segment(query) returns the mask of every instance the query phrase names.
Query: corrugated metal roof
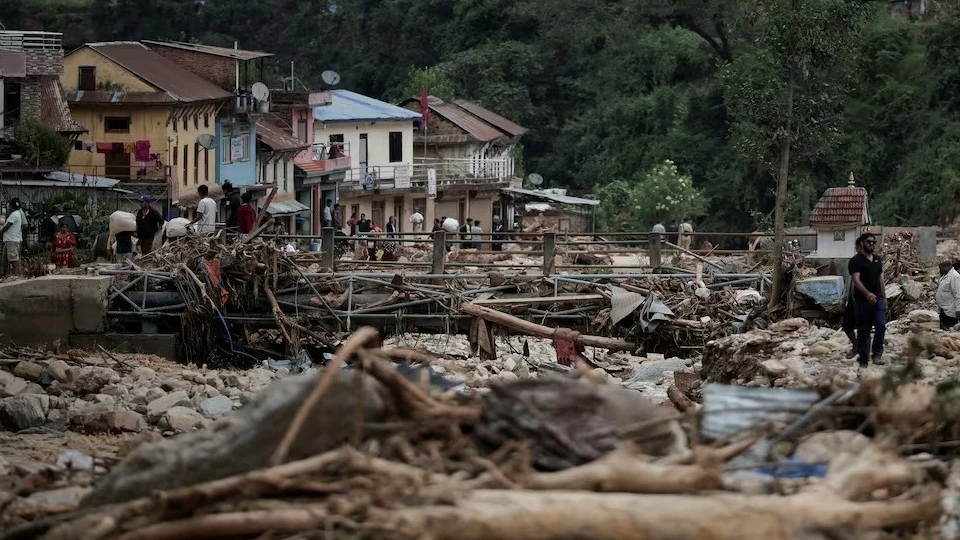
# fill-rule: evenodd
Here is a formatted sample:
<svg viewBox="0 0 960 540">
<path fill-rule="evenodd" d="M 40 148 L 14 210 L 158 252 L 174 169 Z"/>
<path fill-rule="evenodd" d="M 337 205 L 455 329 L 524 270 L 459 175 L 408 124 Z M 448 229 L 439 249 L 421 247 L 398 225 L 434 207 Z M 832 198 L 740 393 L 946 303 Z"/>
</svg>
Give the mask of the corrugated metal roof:
<svg viewBox="0 0 960 540">
<path fill-rule="evenodd" d="M 271 53 L 256 51 L 244 50 L 221 47 L 199 44 L 175 41 L 164 41 L 142 40 L 142 42 L 153 46 L 159 46 L 180 49 L 189 51 L 234 59 L 244 61 L 275 56 Z"/>
<path fill-rule="evenodd" d="M 64 93 L 69 104 L 152 104 L 157 105 L 177 103 L 177 100 L 165 92 L 137 92 L 115 91 L 95 91 L 69 90 Z"/>
<path fill-rule="evenodd" d="M 553 201 L 561 204 L 599 206 L 599 200 L 582 198 L 556 194 L 538 190 L 530 190 L 518 188 L 501 188 L 502 192 L 518 194 L 541 199 Z"/>
<path fill-rule="evenodd" d="M 265 119 L 256 120 L 257 132 L 257 138 L 272 149 L 276 151 L 295 150 L 300 150 L 308 148 L 309 144 L 301 142 L 279 126 Z"/>
<path fill-rule="evenodd" d="M 369 121 L 390 121 L 419 120 L 422 115 L 407 109 L 347 90 L 332 90 L 332 104 L 314 108 L 314 118 L 326 123 Z"/>
<path fill-rule="evenodd" d="M 862 225 L 868 223 L 867 204 L 868 198 L 866 190 L 862 187 L 839 187 L 827 189 L 818 201 L 811 214 L 809 221 L 810 225 L 821 224 L 851 224 Z"/>
<path fill-rule="evenodd" d="M 528 129 L 521 126 L 500 115 L 495 112 L 483 107 L 478 104 L 464 100 L 457 100 L 453 102 L 458 106 L 464 109 L 473 115 L 478 117 L 501 130 L 513 136 L 519 136 L 526 133 Z"/>
<path fill-rule="evenodd" d="M 432 97 L 429 101 L 430 110 L 446 119 L 462 129 L 477 140 L 483 142 L 488 142 L 503 138 L 507 136 L 506 134 L 495 127 L 485 122 L 464 109 L 452 103 L 448 103 Z"/>
<path fill-rule="evenodd" d="M 191 102 L 228 99 L 233 95 L 212 83 L 194 74 L 139 42 L 103 42 L 85 44 L 86 46 L 98 52 L 155 87 L 165 92 L 177 101 L 184 102 Z"/>
<path fill-rule="evenodd" d="M 294 198 L 292 194 L 286 193 L 278 194 L 267 208 L 266 211 L 274 217 L 279 216 L 292 215 L 304 212 L 309 211 L 309 207 L 301 203 Z"/>
<path fill-rule="evenodd" d="M 100 176 L 86 175 L 61 171 L 53 171 L 44 175 L 44 178 L 56 182 L 65 186 L 78 187 L 112 188 L 119 184 L 121 180 Z"/>
<path fill-rule="evenodd" d="M 59 79 L 55 78 L 42 78 L 40 85 L 40 122 L 49 128 L 62 133 L 82 133 L 88 130 L 74 121 L 62 92 Z"/>
</svg>

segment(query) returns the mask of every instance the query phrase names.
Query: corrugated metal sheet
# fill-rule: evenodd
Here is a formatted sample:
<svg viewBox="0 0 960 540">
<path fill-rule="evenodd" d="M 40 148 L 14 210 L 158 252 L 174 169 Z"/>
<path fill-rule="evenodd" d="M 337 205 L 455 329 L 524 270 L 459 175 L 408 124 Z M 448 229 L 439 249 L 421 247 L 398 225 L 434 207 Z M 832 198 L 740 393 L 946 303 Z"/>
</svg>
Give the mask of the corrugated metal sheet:
<svg viewBox="0 0 960 540">
<path fill-rule="evenodd" d="M 848 224 L 863 225 L 867 223 L 867 203 L 868 199 L 866 190 L 861 187 L 839 187 L 827 189 L 817 203 L 811 214 L 809 221 L 811 225 L 818 224 Z"/>
<path fill-rule="evenodd" d="M 40 121 L 49 128 L 62 133 L 82 133 L 87 131 L 84 127 L 76 123 L 73 119 L 66 101 L 63 96 L 61 87 L 58 78 L 52 77 L 42 79 L 40 86 L 40 110 L 41 114 Z"/>
<path fill-rule="evenodd" d="M 276 151 L 295 150 L 307 149 L 309 145 L 298 140 L 279 126 L 265 119 L 260 119 L 256 121 L 257 131 L 257 138 L 272 149 Z"/>
<path fill-rule="evenodd" d="M 273 216 L 287 216 L 309 211 L 309 207 L 294 199 L 292 195 L 288 194 L 277 195 L 268 207 L 266 211 Z"/>
<path fill-rule="evenodd" d="M 701 434 L 712 439 L 718 439 L 745 432 L 764 424 L 786 424 L 792 422 L 808 411 L 818 399 L 817 391 L 780 388 L 757 388 L 733 386 L 718 384 L 708 384 L 703 386 L 703 400 Z"/>
<path fill-rule="evenodd" d="M 501 188 L 501 191 L 511 193 L 552 201 L 563 204 L 598 206 L 600 201 L 593 199 L 588 199 L 556 194 L 537 190 L 530 190 L 518 188 Z"/>
<path fill-rule="evenodd" d="M 478 141 L 484 142 L 488 142 L 507 137 L 505 133 L 487 123 L 460 107 L 454 104 L 444 102 L 435 98 L 430 100 L 429 106 L 431 111 L 441 116 L 462 129 Z"/>
<path fill-rule="evenodd" d="M 54 171 L 44 175 L 44 178 L 56 182 L 65 186 L 76 187 L 112 188 L 119 184 L 121 180 L 100 176 L 95 176 L 72 173 L 61 171 Z"/>
<path fill-rule="evenodd" d="M 138 42 L 105 42 L 85 45 L 108 58 L 155 87 L 167 93 L 176 100 L 182 102 L 191 102 L 226 99 L 232 97 L 233 94 L 196 75 Z"/>
<path fill-rule="evenodd" d="M 439 145 L 452 144 L 460 144 L 472 142 L 476 139 L 468 135 L 464 134 L 431 135 L 425 137 L 419 134 L 415 133 L 414 140 L 422 144 L 425 139 L 428 144 Z"/>
<path fill-rule="evenodd" d="M 419 120 L 422 115 L 407 109 L 347 90 L 332 90 L 332 104 L 314 108 L 314 118 L 323 122 L 333 123 L 340 122 L 376 121 L 390 121 Z"/>
<path fill-rule="evenodd" d="M 494 112 L 475 103 L 463 100 L 457 100 L 453 103 L 467 111 L 512 136 L 521 136 L 529 130 Z"/>
<path fill-rule="evenodd" d="M 177 100 L 165 92 L 137 92 L 115 91 L 95 91 L 69 90 L 64 93 L 69 104 L 108 104 L 112 103 L 121 104 L 170 104 L 177 103 Z"/>
<path fill-rule="evenodd" d="M 227 48 L 200 44 L 175 41 L 162 41 L 142 40 L 142 42 L 150 45 L 180 49 L 200 53 L 246 61 L 260 58 L 273 57 L 272 53 Z"/>
</svg>

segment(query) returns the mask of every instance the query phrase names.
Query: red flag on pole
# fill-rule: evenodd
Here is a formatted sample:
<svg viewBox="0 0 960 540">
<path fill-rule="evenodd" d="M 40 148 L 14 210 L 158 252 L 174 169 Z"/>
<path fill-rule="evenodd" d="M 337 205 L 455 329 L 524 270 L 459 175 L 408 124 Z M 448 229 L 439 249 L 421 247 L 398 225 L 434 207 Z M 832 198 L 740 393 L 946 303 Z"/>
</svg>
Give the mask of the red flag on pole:
<svg viewBox="0 0 960 540">
<path fill-rule="evenodd" d="M 425 132 L 429 123 L 430 117 L 427 83 L 426 70 L 420 98 L 420 103 L 422 114 L 422 127 Z"/>
</svg>

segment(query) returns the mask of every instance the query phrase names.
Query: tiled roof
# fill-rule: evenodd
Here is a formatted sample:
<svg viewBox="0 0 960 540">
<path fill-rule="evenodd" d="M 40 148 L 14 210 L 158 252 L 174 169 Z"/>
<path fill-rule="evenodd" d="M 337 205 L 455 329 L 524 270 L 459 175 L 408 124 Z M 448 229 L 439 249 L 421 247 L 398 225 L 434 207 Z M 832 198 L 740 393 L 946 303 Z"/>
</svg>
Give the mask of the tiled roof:
<svg viewBox="0 0 960 540">
<path fill-rule="evenodd" d="M 501 130 L 513 136 L 521 136 L 529 130 L 494 112 L 475 103 L 463 100 L 457 100 L 453 103 L 474 115 L 495 126 Z"/>
<path fill-rule="evenodd" d="M 442 117 L 456 126 L 465 133 L 458 139 L 450 135 L 441 135 L 450 138 L 437 141 L 439 143 L 454 144 L 473 141 L 490 142 L 500 139 L 508 139 L 525 134 L 528 130 L 494 112 L 474 103 L 462 100 L 458 100 L 454 102 L 446 102 L 434 96 L 429 96 L 428 101 L 431 112 Z M 400 105 L 413 105 L 419 110 L 420 98 L 409 98 Z M 431 135 L 428 125 L 427 136 L 427 142 L 434 142 Z M 418 140 L 423 141 L 422 135 L 418 135 Z"/>
<path fill-rule="evenodd" d="M 809 219 L 810 225 L 821 224 L 851 224 L 862 225 L 867 223 L 868 219 L 867 209 L 868 199 L 866 190 L 861 187 L 838 187 L 827 189 L 814 208 Z"/>
<path fill-rule="evenodd" d="M 157 46 L 173 48 L 245 61 L 261 58 L 272 57 L 274 54 L 258 51 L 253 51 L 221 47 L 199 44 L 175 41 L 164 41 L 142 40 L 143 42 L 152 46 Z"/>
<path fill-rule="evenodd" d="M 421 114 L 382 101 L 347 90 L 332 90 L 332 104 L 314 108 L 314 118 L 326 123 L 372 121 L 412 121 L 421 119 Z"/>
<path fill-rule="evenodd" d="M 103 42 L 84 45 L 108 58 L 179 102 L 192 102 L 227 99 L 233 95 L 138 42 Z"/>
<path fill-rule="evenodd" d="M 62 92 L 58 77 L 43 78 L 40 87 L 40 111 L 41 115 L 40 122 L 49 128 L 62 133 L 82 133 L 88 130 L 74 121 Z"/>
<path fill-rule="evenodd" d="M 257 134 L 257 138 L 266 145 L 275 151 L 298 150 L 307 149 L 309 145 L 298 140 L 279 126 L 264 118 L 256 120 Z"/>
</svg>

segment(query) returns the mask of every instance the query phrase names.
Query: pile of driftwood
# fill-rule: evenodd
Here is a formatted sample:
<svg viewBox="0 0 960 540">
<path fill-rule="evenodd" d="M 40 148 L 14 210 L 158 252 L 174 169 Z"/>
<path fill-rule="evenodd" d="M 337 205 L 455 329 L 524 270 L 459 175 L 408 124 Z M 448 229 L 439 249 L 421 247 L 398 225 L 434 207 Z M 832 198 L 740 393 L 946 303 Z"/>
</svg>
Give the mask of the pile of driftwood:
<svg viewBox="0 0 960 540">
<path fill-rule="evenodd" d="M 914 276 L 924 272 L 926 267 L 920 255 L 915 235 L 909 231 L 883 236 L 883 244 L 880 255 L 884 263 L 884 278 L 887 283 L 897 281 L 900 276 Z"/>
<path fill-rule="evenodd" d="M 873 447 L 833 456 L 826 477 L 794 484 L 789 493 L 749 494 L 725 486 L 729 460 L 752 447 L 756 436 L 699 445 L 693 414 L 676 414 L 656 407 L 636 392 L 565 378 L 519 381 L 498 385 L 482 396 L 446 396 L 396 370 L 393 361 L 431 362 L 432 358 L 419 351 L 379 348 L 377 332 L 365 327 L 351 336 L 338 351 L 332 364 L 315 376 L 291 377 L 266 390 L 261 397 L 215 428 L 140 447 L 106 476 L 76 509 L 49 515 L 7 530 L 5 538 L 165 540 L 203 538 L 325 538 L 338 537 L 466 539 L 521 538 L 774 539 L 856 537 L 878 528 L 909 533 L 935 522 L 940 514 L 940 487 L 923 467 Z"/>
</svg>

